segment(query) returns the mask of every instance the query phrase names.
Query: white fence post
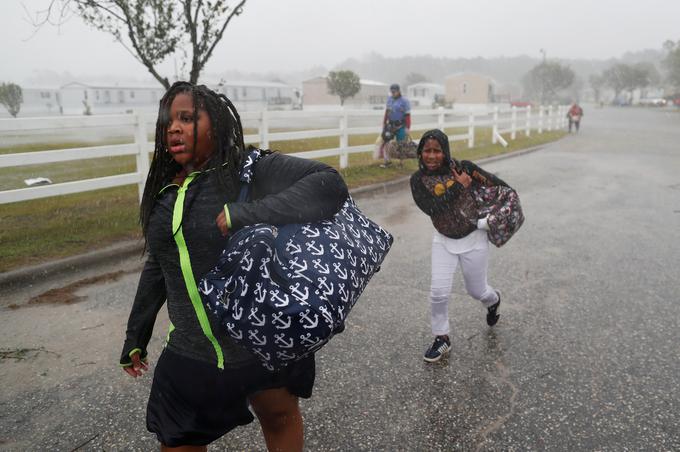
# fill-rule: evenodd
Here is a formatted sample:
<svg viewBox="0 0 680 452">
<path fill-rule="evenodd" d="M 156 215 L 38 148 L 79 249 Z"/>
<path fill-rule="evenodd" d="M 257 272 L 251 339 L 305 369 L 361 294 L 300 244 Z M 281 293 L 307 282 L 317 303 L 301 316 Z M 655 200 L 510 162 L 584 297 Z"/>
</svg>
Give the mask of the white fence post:
<svg viewBox="0 0 680 452">
<path fill-rule="evenodd" d="M 515 140 L 516 138 L 516 134 L 517 114 L 517 108 L 516 106 L 512 106 L 512 112 L 511 133 L 511 140 Z"/>
<path fill-rule="evenodd" d="M 473 148 L 475 144 L 475 116 L 472 114 L 470 114 L 468 120 L 468 148 Z"/>
<path fill-rule="evenodd" d="M 262 149 L 269 149 L 268 130 L 268 116 L 267 111 L 268 110 L 264 109 L 261 111 L 261 115 L 259 123 L 259 137 L 260 141 L 259 146 Z"/>
<path fill-rule="evenodd" d="M 348 158 L 349 137 L 348 132 L 348 117 L 347 112 L 343 105 L 342 113 L 340 119 L 339 125 L 340 131 L 340 146 L 341 150 L 340 157 L 340 168 L 345 168 L 349 165 Z M 384 151 L 387 152 L 387 149 Z"/>
<path fill-rule="evenodd" d="M 556 105 L 555 120 L 555 130 L 560 130 L 562 127 L 562 121 L 561 110 L 562 106 L 558 105 L 557 107 Z"/>
<path fill-rule="evenodd" d="M 526 116 L 525 133 L 526 137 L 529 137 L 531 133 L 531 109 L 532 109 L 531 105 L 528 105 L 527 108 L 526 112 Z"/>
<path fill-rule="evenodd" d="M 438 118 L 437 122 L 438 124 L 438 128 L 443 131 L 445 122 L 445 114 L 443 106 L 439 106 L 438 109 Z"/>
<path fill-rule="evenodd" d="M 553 110 L 553 106 L 552 104 L 548 106 L 547 131 L 552 131 L 553 129 L 553 123 L 554 117 Z"/>
<path fill-rule="evenodd" d="M 541 105 L 540 104 L 539 109 L 538 128 L 538 134 L 542 134 L 543 130 L 544 107 L 545 106 Z"/>
<path fill-rule="evenodd" d="M 150 169 L 148 147 L 148 143 L 146 123 L 141 112 L 137 111 L 134 113 L 136 122 L 135 127 L 135 142 L 137 146 L 136 163 L 137 172 L 139 176 L 138 189 L 139 201 L 141 202 L 147 177 Z"/>
<path fill-rule="evenodd" d="M 495 107 L 494 110 L 493 114 L 492 135 L 492 144 L 496 144 L 497 142 L 498 128 L 498 119 L 499 111 L 498 107 Z"/>
</svg>

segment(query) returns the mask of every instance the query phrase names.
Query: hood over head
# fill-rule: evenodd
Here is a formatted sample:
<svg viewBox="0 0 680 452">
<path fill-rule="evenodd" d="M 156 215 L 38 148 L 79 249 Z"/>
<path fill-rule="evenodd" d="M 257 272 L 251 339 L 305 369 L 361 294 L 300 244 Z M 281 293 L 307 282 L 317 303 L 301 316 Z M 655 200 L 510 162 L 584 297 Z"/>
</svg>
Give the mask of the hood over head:
<svg viewBox="0 0 680 452">
<path fill-rule="evenodd" d="M 449 172 L 452 164 L 457 165 L 457 162 L 451 156 L 448 136 L 445 133 L 438 129 L 434 129 L 428 131 L 423 134 L 419 142 L 417 149 L 418 164 L 421 171 L 428 173 L 431 173 L 423 163 L 422 160 L 422 151 L 427 140 L 434 139 L 439 142 L 440 145 L 444 154 L 444 160 L 441 172 Z"/>
</svg>

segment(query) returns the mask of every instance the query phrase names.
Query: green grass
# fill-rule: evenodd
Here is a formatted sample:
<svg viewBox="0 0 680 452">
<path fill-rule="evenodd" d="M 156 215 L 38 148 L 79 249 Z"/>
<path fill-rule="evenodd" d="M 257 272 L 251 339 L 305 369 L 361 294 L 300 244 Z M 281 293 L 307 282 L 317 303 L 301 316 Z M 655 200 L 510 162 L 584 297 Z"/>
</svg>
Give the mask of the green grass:
<svg viewBox="0 0 680 452">
<path fill-rule="evenodd" d="M 127 186 L 2 205 L 0 211 L 0 272 L 53 259 L 77 254 L 125 240 L 139 239 L 137 186 Z M 0 169 L 1 190 L 23 186 L 23 178 L 38 175 L 51 178 L 54 183 L 134 171 L 134 158 L 125 156 L 21 168 Z M 349 155 L 350 167 L 339 170 L 350 188 L 392 180 L 411 174 L 417 167 L 415 160 L 404 161 L 403 168 L 396 164 L 386 169 L 379 168 L 379 162 L 372 160 L 372 152 Z M 452 147 L 455 158 L 473 160 L 534 146 L 561 138 L 565 132 L 546 132 L 526 138 L 523 133 L 517 135 L 517 140 L 509 142 L 508 148 L 491 144 L 491 130 L 477 129 L 475 149 L 467 149 L 467 142 L 455 142 Z M 285 153 L 339 146 L 338 137 L 299 140 L 292 142 L 271 143 L 271 147 Z M 371 144 L 375 142 L 375 134 L 350 137 L 350 145 Z M 22 147 L 23 152 L 58 148 L 55 144 Z M 320 159 L 337 169 L 339 164 L 338 156 Z M 63 147 L 78 147 L 92 145 L 89 143 L 69 143 Z M 446 131 L 450 134 L 465 133 L 465 129 Z M 4 182 L 5 178 L 13 182 Z"/>
<path fill-rule="evenodd" d="M 55 150 L 95 146 L 131 143 L 129 139 L 109 139 L 105 140 L 99 140 L 95 142 L 91 141 L 65 141 L 49 143 L 37 143 L 15 144 L 7 146 L 0 146 L 0 155 L 5 154 L 42 151 L 49 150 Z M 148 138 L 153 141 L 153 135 Z"/>
<path fill-rule="evenodd" d="M 53 184 L 114 175 L 136 172 L 135 156 L 118 156 L 111 157 L 84 160 L 65 163 L 54 163 L 21 167 L 4 168 L 0 169 L 0 190 L 9 190 L 27 187 L 23 180 L 40 176 L 49 178 Z"/>
<path fill-rule="evenodd" d="M 6 271 L 17 267 L 44 262 L 51 259 L 77 254 L 112 244 L 118 241 L 139 237 L 139 229 L 137 225 L 137 188 L 133 185 L 76 194 L 2 205 L 0 216 L 0 222 L 3 226 L 0 230 L 0 271 Z"/>
</svg>

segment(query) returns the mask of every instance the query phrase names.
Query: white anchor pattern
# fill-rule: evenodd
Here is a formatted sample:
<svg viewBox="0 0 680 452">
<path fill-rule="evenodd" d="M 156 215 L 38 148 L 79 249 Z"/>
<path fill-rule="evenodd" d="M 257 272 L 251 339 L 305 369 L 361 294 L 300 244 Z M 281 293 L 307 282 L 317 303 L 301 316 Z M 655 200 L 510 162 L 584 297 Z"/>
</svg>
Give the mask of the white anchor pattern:
<svg viewBox="0 0 680 452">
<path fill-rule="evenodd" d="M 335 334 L 344 330 L 344 321 L 370 279 L 383 261 L 393 241 L 392 235 L 363 215 L 350 197 L 333 219 L 314 223 L 286 225 L 279 228 L 264 224 L 249 226 L 238 231 L 230 238 L 216 266 L 197 285 L 208 311 L 217 316 L 225 330 L 234 341 L 244 346 L 257 356 L 266 368 L 275 370 L 317 351 Z M 249 157 L 248 162 L 251 172 L 258 157 Z"/>
</svg>

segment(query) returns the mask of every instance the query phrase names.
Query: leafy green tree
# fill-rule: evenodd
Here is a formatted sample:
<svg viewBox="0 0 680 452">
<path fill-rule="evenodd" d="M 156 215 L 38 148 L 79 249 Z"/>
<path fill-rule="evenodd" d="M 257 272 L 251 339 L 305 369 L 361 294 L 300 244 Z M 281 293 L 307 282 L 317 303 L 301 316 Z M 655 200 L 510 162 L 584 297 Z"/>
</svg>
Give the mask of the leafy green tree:
<svg viewBox="0 0 680 452">
<path fill-rule="evenodd" d="M 530 70 L 522 79 L 525 90 L 529 97 L 536 98 L 542 103 L 554 100 L 557 96 L 558 91 L 568 88 L 574 82 L 575 74 L 572 69 L 557 62 L 543 61 Z"/>
<path fill-rule="evenodd" d="M 212 55 L 215 48 L 222 38 L 227 27 L 233 18 L 241 14 L 246 0 L 59 0 L 52 0 L 47 10 L 39 12 L 35 25 L 40 27 L 46 23 L 61 23 L 73 14 L 80 16 L 86 24 L 98 30 L 110 33 L 121 44 L 167 89 L 170 85 L 168 78 L 159 72 L 158 65 L 172 56 L 179 56 L 182 72 L 186 73 L 188 67 L 189 82 L 196 83 L 202 70 Z"/>
<path fill-rule="evenodd" d="M 327 80 L 327 85 L 329 94 L 339 96 L 341 105 L 344 105 L 345 100 L 354 96 L 361 90 L 360 80 L 359 76 L 351 70 L 342 70 L 338 71 L 330 71 Z"/>
<path fill-rule="evenodd" d="M 569 101 L 574 102 L 579 102 L 584 86 L 584 79 L 576 74 L 571 85 L 567 89 L 565 93 L 569 96 Z M 563 98 L 565 100 L 567 99 Z"/>
<path fill-rule="evenodd" d="M 632 67 L 626 64 L 618 63 L 603 71 L 603 75 L 606 85 L 613 89 L 615 94 L 615 98 L 618 98 L 621 93 L 631 87 L 634 83 L 634 77 Z"/>
<path fill-rule="evenodd" d="M 661 82 L 661 77 L 654 64 L 647 62 L 643 62 L 633 65 L 633 85 L 635 85 L 633 89 L 639 88 L 641 92 L 641 97 L 646 97 L 646 88 L 652 86 L 656 86 Z"/>
<path fill-rule="evenodd" d="M 21 105 L 23 102 L 23 96 L 21 87 L 19 85 L 12 83 L 3 83 L 0 86 L 0 102 L 8 111 L 13 117 L 16 117 L 20 110 Z"/>
<path fill-rule="evenodd" d="M 630 65 L 622 63 L 617 63 L 604 71 L 602 75 L 607 86 L 611 87 L 615 93 L 617 99 L 621 93 L 626 91 L 631 92 L 636 89 L 643 91 L 646 87 L 660 83 L 660 78 L 658 72 L 652 64 L 644 63 L 639 63 L 634 65 Z"/>
<path fill-rule="evenodd" d="M 426 76 L 420 73 L 414 72 L 409 72 L 406 76 L 404 85 L 407 86 L 423 82 L 428 82 L 429 80 Z"/>
<path fill-rule="evenodd" d="M 680 90 L 680 40 L 675 43 L 669 40 L 664 43 L 664 50 L 666 51 L 666 55 L 663 61 L 663 66 L 667 72 L 667 76 L 666 78 L 669 84 L 673 86 L 675 89 Z"/>
<path fill-rule="evenodd" d="M 606 83 L 604 76 L 601 74 L 591 74 L 589 77 L 589 84 L 593 90 L 596 102 L 600 101 L 601 92 Z"/>
</svg>

